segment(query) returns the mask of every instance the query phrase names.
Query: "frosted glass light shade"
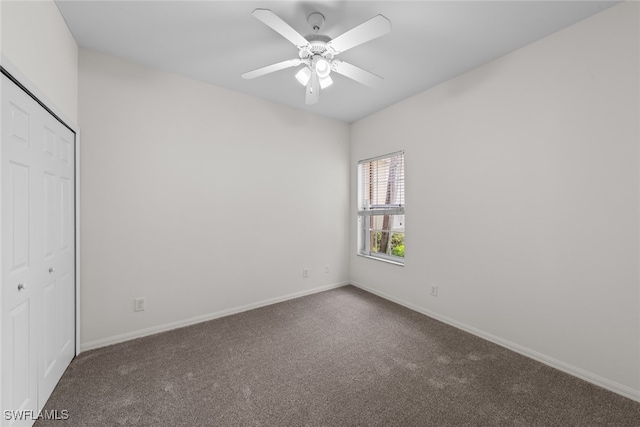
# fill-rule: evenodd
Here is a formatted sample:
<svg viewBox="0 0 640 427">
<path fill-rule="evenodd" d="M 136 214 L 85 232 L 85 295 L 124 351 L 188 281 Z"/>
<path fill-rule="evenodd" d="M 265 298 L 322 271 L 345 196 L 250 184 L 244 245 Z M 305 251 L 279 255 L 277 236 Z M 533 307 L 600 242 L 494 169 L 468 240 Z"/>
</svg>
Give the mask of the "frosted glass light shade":
<svg viewBox="0 0 640 427">
<path fill-rule="evenodd" d="M 311 71 L 309 68 L 305 67 L 298 71 L 295 76 L 299 83 L 306 87 L 311 75 Z"/>
<path fill-rule="evenodd" d="M 331 69 L 331 67 L 328 61 L 324 59 L 318 59 L 315 63 L 315 69 L 318 74 L 320 78 L 328 77 L 330 73 Z"/>
<path fill-rule="evenodd" d="M 320 80 L 320 88 L 323 89 L 327 88 L 328 87 L 333 84 L 333 82 L 330 76 L 325 76 L 327 77 L 321 77 Z"/>
</svg>

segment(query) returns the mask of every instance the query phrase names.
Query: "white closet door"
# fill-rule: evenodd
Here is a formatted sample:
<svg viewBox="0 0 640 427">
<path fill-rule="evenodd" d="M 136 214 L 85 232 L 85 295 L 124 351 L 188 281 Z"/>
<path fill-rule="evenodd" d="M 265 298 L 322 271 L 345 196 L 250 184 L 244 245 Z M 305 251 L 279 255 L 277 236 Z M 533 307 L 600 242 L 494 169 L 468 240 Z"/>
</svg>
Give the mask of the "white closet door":
<svg viewBox="0 0 640 427">
<path fill-rule="evenodd" d="M 75 323 L 74 171 L 73 154 L 74 135 L 28 95 L 3 75 L 0 87 L 1 109 L 0 141 L 1 196 L 0 229 L 1 292 L 0 299 L 2 397 L 2 410 L 37 412 L 41 409 L 75 353 L 74 345 Z M 8 425 L 30 425 L 34 422 L 29 419 L 22 422 L 9 422 Z"/>
<path fill-rule="evenodd" d="M 40 170 L 43 182 L 42 204 L 43 208 L 43 244 L 37 257 L 38 262 L 42 264 L 45 275 L 42 293 L 42 313 L 43 317 L 40 366 L 39 371 L 39 406 L 44 404 L 67 367 L 74 355 L 75 310 L 74 305 L 75 296 L 74 287 L 74 208 L 73 133 L 47 113 L 39 131 L 43 136 L 43 166 Z"/>
<path fill-rule="evenodd" d="M 42 226 L 36 216 L 43 210 L 39 202 L 42 198 L 41 173 L 36 171 L 42 168 L 41 144 L 37 140 L 37 121 L 38 110 L 23 92 L 2 75 L 1 90 L 2 105 L 1 140 L 1 224 L 0 234 L 1 238 L 2 286 L 0 298 L 2 314 L 1 320 L 2 328 L 2 410 L 38 410 L 38 326 L 41 322 L 38 298 L 40 297 L 42 276 L 36 261 L 37 248 L 42 245 Z"/>
</svg>

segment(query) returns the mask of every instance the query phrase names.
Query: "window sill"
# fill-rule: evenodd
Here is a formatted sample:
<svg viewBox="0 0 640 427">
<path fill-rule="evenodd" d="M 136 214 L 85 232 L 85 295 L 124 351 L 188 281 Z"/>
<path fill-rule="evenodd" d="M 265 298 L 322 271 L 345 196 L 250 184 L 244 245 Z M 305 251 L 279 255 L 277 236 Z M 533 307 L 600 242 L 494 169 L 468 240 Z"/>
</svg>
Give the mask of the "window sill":
<svg viewBox="0 0 640 427">
<path fill-rule="evenodd" d="M 402 267 L 404 267 L 405 263 L 395 261 L 388 259 L 357 253 L 357 256 L 364 258 L 370 259 L 383 262 Z"/>
</svg>

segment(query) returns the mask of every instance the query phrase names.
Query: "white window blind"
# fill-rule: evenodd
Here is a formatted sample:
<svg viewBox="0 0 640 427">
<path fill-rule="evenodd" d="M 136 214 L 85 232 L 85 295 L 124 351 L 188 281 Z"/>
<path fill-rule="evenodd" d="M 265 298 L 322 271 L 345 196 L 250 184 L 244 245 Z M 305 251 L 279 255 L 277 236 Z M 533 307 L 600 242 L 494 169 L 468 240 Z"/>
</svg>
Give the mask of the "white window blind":
<svg viewBox="0 0 640 427">
<path fill-rule="evenodd" d="M 359 173 L 359 202 L 358 209 L 360 215 L 368 215 L 381 213 L 375 211 L 386 210 L 389 215 L 394 211 L 399 212 L 405 205 L 404 186 L 404 152 L 402 151 L 375 158 L 363 160 L 358 163 Z"/>
</svg>

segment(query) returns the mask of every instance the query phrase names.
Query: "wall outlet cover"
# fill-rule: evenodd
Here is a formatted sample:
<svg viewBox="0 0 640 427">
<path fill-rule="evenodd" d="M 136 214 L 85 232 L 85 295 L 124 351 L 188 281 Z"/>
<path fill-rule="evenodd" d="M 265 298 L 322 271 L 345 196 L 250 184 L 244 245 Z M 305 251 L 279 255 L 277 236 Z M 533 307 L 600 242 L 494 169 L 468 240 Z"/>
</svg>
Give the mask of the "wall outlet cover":
<svg viewBox="0 0 640 427">
<path fill-rule="evenodd" d="M 136 298 L 134 301 L 134 311 L 138 312 L 139 311 L 145 311 L 146 307 L 146 299 L 144 298 Z"/>
</svg>

